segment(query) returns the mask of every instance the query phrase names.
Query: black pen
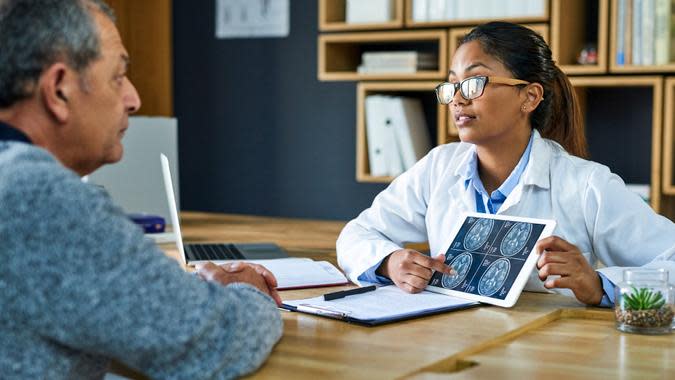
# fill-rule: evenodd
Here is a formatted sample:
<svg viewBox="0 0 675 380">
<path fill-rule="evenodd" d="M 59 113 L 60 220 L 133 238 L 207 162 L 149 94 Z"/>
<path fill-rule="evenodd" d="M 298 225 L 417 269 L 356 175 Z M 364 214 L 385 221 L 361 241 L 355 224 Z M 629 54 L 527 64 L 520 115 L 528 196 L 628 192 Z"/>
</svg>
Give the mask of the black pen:
<svg viewBox="0 0 675 380">
<path fill-rule="evenodd" d="M 361 287 L 353 289 L 324 294 L 323 296 L 325 301 L 328 301 L 346 297 L 352 295 L 360 294 L 376 290 L 377 287 L 374 285 L 370 285 L 372 286 Z"/>
</svg>

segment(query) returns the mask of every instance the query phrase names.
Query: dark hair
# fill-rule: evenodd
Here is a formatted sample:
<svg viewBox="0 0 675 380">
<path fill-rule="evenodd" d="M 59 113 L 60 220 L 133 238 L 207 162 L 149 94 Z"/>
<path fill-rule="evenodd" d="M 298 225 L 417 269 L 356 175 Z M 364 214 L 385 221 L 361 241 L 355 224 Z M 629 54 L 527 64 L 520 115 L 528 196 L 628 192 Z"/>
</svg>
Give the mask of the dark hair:
<svg viewBox="0 0 675 380">
<path fill-rule="evenodd" d="M 460 41 L 460 45 L 472 41 L 478 41 L 484 52 L 497 59 L 512 73 L 515 78 L 542 85 L 544 89 L 544 98 L 530 116 L 531 125 L 539 131 L 542 136 L 558 142 L 571 154 L 582 157 L 587 157 L 587 145 L 580 110 L 575 92 L 568 78 L 555 64 L 549 47 L 541 36 L 532 30 L 523 26 L 505 22 L 490 22 L 476 27 Z"/>
<path fill-rule="evenodd" d="M 99 11 L 114 21 L 114 13 L 102 0 L 0 0 L 0 69 L 0 108 L 6 108 L 18 101 L 30 97 L 33 93 L 35 85 L 43 71 L 53 63 L 62 61 L 80 73 L 87 68 L 91 62 L 100 57 L 100 43 L 97 30 L 91 11 Z"/>
</svg>

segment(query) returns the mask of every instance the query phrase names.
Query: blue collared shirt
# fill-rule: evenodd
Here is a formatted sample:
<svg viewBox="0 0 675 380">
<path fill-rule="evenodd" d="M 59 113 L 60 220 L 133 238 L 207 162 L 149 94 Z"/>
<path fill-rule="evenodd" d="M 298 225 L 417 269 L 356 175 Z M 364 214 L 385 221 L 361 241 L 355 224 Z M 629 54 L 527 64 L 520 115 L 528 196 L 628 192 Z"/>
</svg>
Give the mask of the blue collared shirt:
<svg viewBox="0 0 675 380">
<path fill-rule="evenodd" d="M 515 188 L 519 182 L 522 175 L 529 162 L 530 154 L 532 147 L 534 134 L 531 134 L 528 144 L 518 163 L 509 176 L 500 187 L 488 195 L 480 178 L 478 171 L 478 158 L 474 148 L 472 152 L 462 177 L 465 178 L 465 189 L 471 187 L 475 190 L 476 206 L 476 211 L 482 213 L 496 214 L 506 199 Z"/>
</svg>

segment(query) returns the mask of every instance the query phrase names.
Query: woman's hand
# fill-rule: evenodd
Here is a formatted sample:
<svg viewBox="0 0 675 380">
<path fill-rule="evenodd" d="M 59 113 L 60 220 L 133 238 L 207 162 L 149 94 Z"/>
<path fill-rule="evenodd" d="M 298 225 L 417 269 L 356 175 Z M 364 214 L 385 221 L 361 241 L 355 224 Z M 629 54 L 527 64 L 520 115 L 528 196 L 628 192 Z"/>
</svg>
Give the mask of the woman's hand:
<svg viewBox="0 0 675 380">
<path fill-rule="evenodd" d="M 537 251 L 540 255 L 537 265 L 539 277 L 544 282 L 544 286 L 548 289 L 555 288 L 567 288 L 573 291 L 579 301 L 589 305 L 596 305 L 600 303 L 604 294 L 602 283 L 598 273 L 594 270 L 576 246 L 557 236 L 551 236 L 539 241 L 536 246 Z M 545 280 L 550 275 L 559 275 L 559 278 Z"/>
<path fill-rule="evenodd" d="M 416 293 L 421 292 L 425 288 L 432 276 L 434 271 L 450 274 L 455 273 L 450 267 L 444 264 L 445 255 L 440 255 L 436 258 L 432 258 L 414 250 L 408 249 L 404 249 L 392 252 L 382 263 L 378 269 L 377 273 L 389 278 L 400 288 L 410 293 Z"/>
</svg>

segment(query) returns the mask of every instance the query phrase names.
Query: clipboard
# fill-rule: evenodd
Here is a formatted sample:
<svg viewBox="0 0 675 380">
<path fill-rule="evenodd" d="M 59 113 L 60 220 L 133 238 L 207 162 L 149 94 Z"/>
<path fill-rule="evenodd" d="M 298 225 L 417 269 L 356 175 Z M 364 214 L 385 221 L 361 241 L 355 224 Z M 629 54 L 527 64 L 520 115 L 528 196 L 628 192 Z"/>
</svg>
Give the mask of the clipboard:
<svg viewBox="0 0 675 380">
<path fill-rule="evenodd" d="M 473 301 L 427 291 L 415 294 L 408 293 L 393 285 L 379 286 L 375 291 L 350 296 L 330 301 L 325 301 L 323 296 L 283 302 L 282 307 L 287 310 L 295 311 L 367 326 L 374 326 L 451 311 L 464 309 L 480 305 L 480 303 Z"/>
</svg>

